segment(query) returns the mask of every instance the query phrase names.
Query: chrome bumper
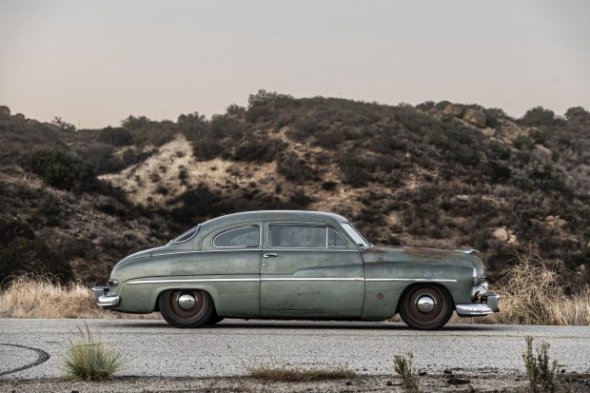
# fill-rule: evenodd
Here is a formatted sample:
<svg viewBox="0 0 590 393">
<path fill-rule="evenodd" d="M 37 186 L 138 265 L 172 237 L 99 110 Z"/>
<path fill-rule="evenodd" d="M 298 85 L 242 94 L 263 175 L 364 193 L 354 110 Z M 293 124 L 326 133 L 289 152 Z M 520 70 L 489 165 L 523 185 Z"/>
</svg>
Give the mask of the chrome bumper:
<svg viewBox="0 0 590 393">
<path fill-rule="evenodd" d="M 108 287 L 99 286 L 101 287 L 95 287 L 91 289 L 95 297 L 96 303 L 99 307 L 106 308 L 117 306 L 119 303 L 120 299 L 118 295 L 108 295 Z"/>
<path fill-rule="evenodd" d="M 456 305 L 456 311 L 459 316 L 464 317 L 471 317 L 484 316 L 492 314 L 499 311 L 499 303 L 500 295 L 494 293 L 490 293 L 486 295 L 486 302 L 484 303 L 460 304 Z"/>
</svg>

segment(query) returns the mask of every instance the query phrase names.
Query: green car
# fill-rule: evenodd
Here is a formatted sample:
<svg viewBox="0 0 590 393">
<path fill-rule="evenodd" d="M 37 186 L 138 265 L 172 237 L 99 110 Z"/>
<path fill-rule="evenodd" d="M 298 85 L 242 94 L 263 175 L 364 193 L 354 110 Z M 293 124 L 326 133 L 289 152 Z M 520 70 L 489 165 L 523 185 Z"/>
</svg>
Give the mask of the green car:
<svg viewBox="0 0 590 393">
<path fill-rule="evenodd" d="M 198 225 L 163 246 L 139 252 L 124 258 L 114 268 L 106 286 L 93 288 L 99 306 L 126 313 L 149 313 L 158 310 L 169 324 L 183 328 L 215 323 L 226 317 L 239 318 L 385 320 L 399 313 L 408 326 L 418 329 L 438 329 L 446 324 L 455 310 L 459 316 L 470 317 L 488 315 L 498 311 L 499 295 L 489 292 L 483 264 L 473 251 L 450 251 L 408 247 L 398 248 L 372 246 L 344 217 L 332 213 L 301 211 L 254 211 L 221 216 Z"/>
</svg>

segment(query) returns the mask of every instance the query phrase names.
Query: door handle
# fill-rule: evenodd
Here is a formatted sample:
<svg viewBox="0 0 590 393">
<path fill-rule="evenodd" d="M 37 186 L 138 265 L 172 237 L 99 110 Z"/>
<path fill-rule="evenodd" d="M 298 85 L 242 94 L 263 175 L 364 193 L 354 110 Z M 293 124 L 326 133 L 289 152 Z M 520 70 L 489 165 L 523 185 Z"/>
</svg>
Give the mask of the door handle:
<svg viewBox="0 0 590 393">
<path fill-rule="evenodd" d="M 263 256 L 263 258 L 278 257 L 278 253 L 264 253 Z"/>
</svg>

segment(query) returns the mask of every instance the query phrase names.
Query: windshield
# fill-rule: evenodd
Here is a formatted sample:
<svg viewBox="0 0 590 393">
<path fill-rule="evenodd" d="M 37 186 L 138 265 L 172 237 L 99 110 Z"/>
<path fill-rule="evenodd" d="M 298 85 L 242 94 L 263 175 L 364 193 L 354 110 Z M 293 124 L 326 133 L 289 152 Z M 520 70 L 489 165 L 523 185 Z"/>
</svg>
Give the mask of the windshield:
<svg viewBox="0 0 590 393">
<path fill-rule="evenodd" d="M 193 238 L 198 232 L 200 228 L 200 224 L 190 229 L 179 236 L 170 241 L 172 243 L 182 243 L 187 241 Z"/>
<path fill-rule="evenodd" d="M 348 223 L 344 223 L 343 222 L 342 227 L 346 232 L 354 241 L 357 245 L 361 247 L 366 248 L 370 247 L 370 243 L 350 224 Z"/>
</svg>

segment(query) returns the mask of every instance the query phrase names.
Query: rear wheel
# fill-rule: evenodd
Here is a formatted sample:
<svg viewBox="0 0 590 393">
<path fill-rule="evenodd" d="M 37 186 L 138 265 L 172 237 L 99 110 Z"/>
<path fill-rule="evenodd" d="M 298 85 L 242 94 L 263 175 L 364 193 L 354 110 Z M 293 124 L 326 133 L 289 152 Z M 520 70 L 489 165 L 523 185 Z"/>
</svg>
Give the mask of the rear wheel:
<svg viewBox="0 0 590 393">
<path fill-rule="evenodd" d="M 432 330 L 437 329 L 445 325 L 451 317 L 453 311 L 451 298 L 447 291 L 442 287 L 434 285 L 420 285 L 409 288 L 404 294 L 401 300 L 400 309 L 400 313 L 401 317 L 407 325 L 413 328 L 423 330 Z"/>
<path fill-rule="evenodd" d="M 191 328 L 198 327 L 209 322 L 213 313 L 213 304 L 211 298 L 208 293 L 200 290 L 183 289 L 181 290 L 170 290 L 161 294 L 158 301 L 160 311 L 164 319 L 171 325 L 181 328 Z"/>
</svg>

